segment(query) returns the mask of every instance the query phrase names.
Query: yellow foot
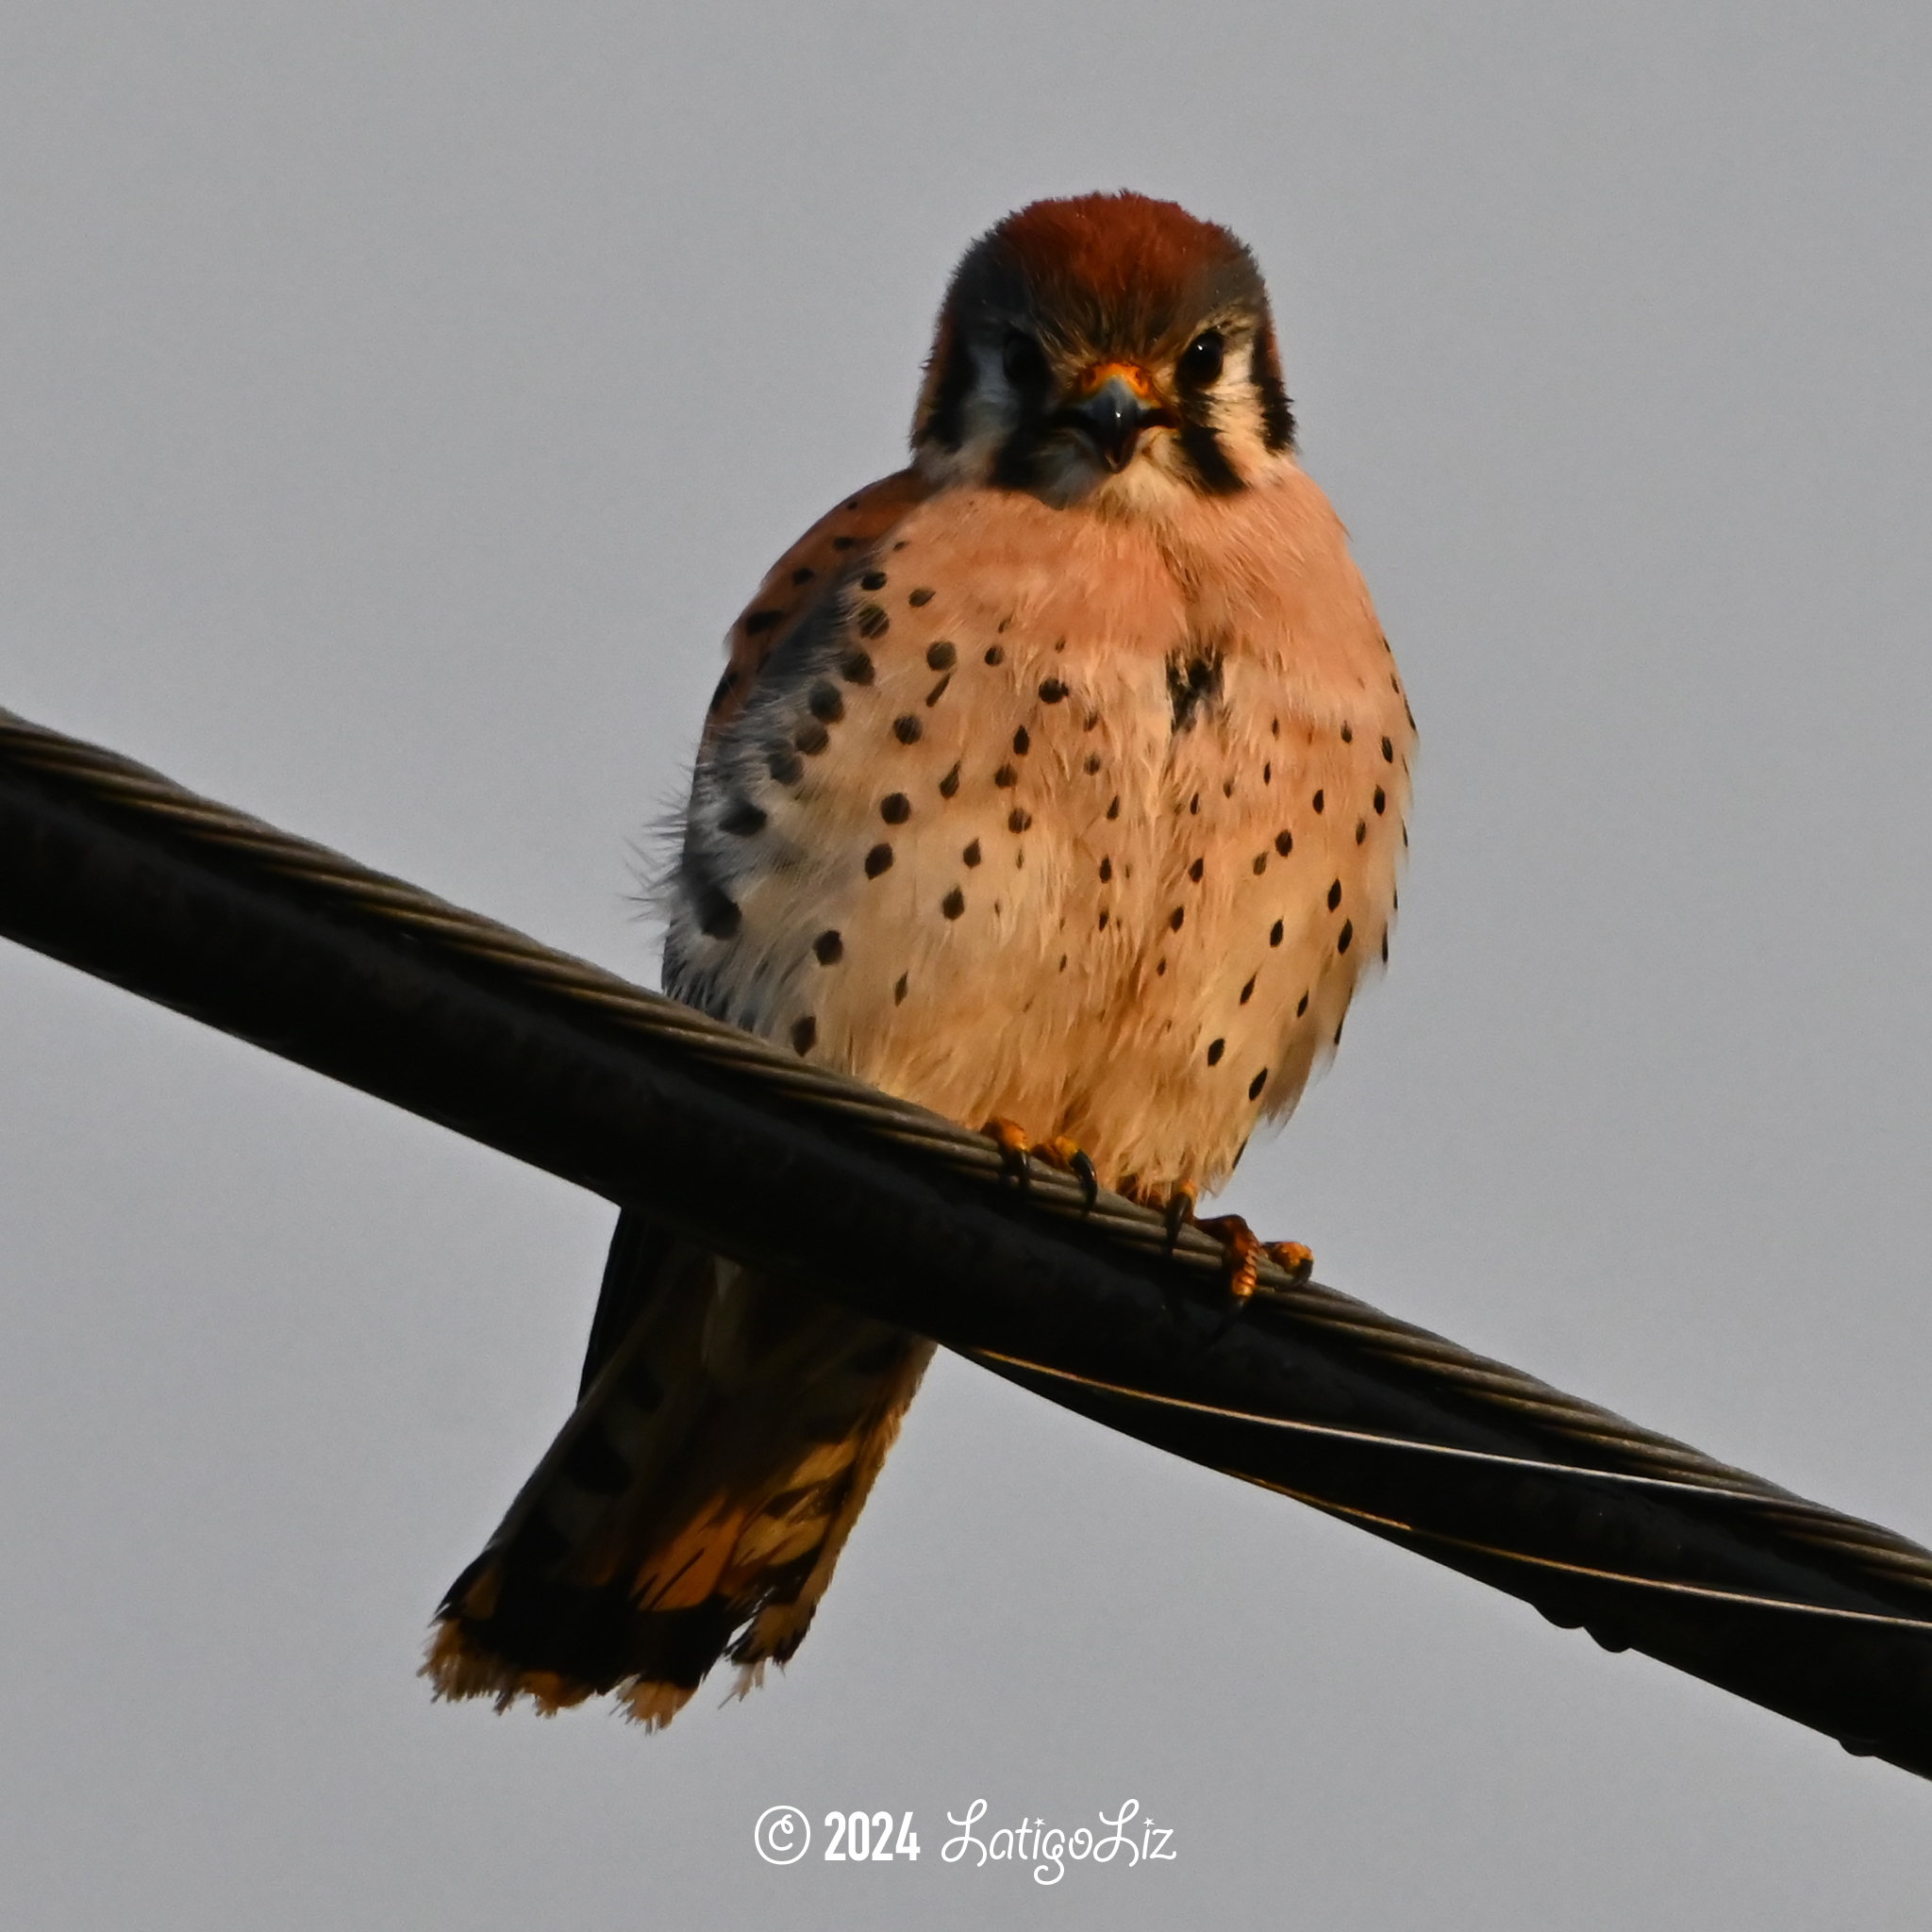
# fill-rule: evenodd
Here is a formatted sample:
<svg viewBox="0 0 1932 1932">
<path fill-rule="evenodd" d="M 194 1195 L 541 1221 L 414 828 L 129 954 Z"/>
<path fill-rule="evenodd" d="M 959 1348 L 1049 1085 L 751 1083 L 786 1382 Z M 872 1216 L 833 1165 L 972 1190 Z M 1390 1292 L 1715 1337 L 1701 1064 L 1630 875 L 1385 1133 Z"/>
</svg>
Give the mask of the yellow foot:
<svg viewBox="0 0 1932 1932">
<path fill-rule="evenodd" d="M 989 1120 L 980 1131 L 993 1141 L 1000 1153 L 1003 1172 L 1024 1188 L 1028 1178 L 1026 1161 L 1031 1143 L 1024 1130 L 1015 1123 L 1003 1117 L 995 1116 Z"/>
<path fill-rule="evenodd" d="M 1311 1277 L 1313 1262 L 1312 1251 L 1307 1246 L 1296 1241 L 1266 1243 L 1269 1256 L 1299 1285 L 1306 1282 Z"/>
<path fill-rule="evenodd" d="M 1097 1176 L 1091 1158 L 1068 1136 L 1057 1136 L 1032 1149 L 1034 1153 L 1056 1168 L 1073 1174 L 1080 1182 L 1086 1205 L 1091 1208 L 1097 1199 L 1098 1186 Z"/>
<path fill-rule="evenodd" d="M 1074 1175 L 1081 1185 L 1086 1205 L 1091 1208 L 1097 1200 L 1098 1177 L 1091 1158 L 1072 1139 L 1061 1135 L 1035 1144 L 1023 1128 L 1010 1120 L 996 1115 L 981 1129 L 999 1147 L 1004 1171 L 1024 1187 L 1027 1182 L 1026 1158 L 1030 1153 L 1051 1166 Z"/>
<path fill-rule="evenodd" d="M 1191 1223 L 1222 1244 L 1231 1295 L 1240 1302 L 1249 1299 L 1257 1288 L 1258 1262 L 1264 1257 L 1274 1260 L 1297 1284 L 1307 1281 L 1312 1273 L 1312 1252 L 1300 1242 L 1265 1242 L 1256 1236 L 1242 1218 L 1231 1215 L 1201 1220 L 1195 1216 L 1196 1190 L 1185 1183 L 1169 1201 L 1167 1210 L 1171 1234 L 1176 1238 L 1181 1225 Z"/>
<path fill-rule="evenodd" d="M 1229 1291 L 1236 1299 L 1244 1301 L 1252 1295 L 1257 1285 L 1258 1262 L 1268 1250 L 1241 1217 L 1230 1215 L 1195 1222 L 1198 1228 L 1222 1243 L 1224 1263 L 1228 1272 Z"/>
</svg>

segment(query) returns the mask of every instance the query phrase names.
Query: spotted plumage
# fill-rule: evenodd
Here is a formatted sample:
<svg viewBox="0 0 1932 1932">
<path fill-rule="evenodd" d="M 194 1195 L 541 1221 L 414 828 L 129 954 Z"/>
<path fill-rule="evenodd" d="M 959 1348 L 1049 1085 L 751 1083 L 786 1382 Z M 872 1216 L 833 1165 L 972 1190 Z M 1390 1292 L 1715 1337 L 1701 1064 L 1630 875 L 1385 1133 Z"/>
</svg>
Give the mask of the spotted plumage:
<svg viewBox="0 0 1932 1932">
<path fill-rule="evenodd" d="M 1415 740 L 1401 682 L 1334 511 L 1293 458 L 1293 425 L 1261 279 L 1241 243 L 1172 206 L 1124 194 L 1034 205 L 970 249 L 948 291 L 914 420 L 912 465 L 846 499 L 778 561 L 736 625 L 697 760 L 682 841 L 664 886 L 666 989 L 697 1007 L 972 1125 L 996 1118 L 1024 1141 L 1083 1151 L 1099 1181 L 1162 1201 L 1219 1186 L 1259 1124 L 1286 1114 L 1336 1042 L 1365 963 L 1387 958 Z M 796 1649 L 930 1351 L 928 1345 L 697 1252 L 626 1215 L 611 1256 L 578 1414 L 487 1551 L 450 1592 L 428 1668 L 442 1691 L 558 1704 L 615 1688 L 645 1721 L 665 1723 L 721 1654 L 755 1674 Z"/>
</svg>

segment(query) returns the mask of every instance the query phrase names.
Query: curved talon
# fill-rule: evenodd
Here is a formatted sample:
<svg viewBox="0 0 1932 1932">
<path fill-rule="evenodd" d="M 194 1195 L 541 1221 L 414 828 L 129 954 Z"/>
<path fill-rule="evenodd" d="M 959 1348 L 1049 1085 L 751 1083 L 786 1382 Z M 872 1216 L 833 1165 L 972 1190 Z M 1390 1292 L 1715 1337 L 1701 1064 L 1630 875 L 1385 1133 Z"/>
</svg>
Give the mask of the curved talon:
<svg viewBox="0 0 1932 1932">
<path fill-rule="evenodd" d="M 1221 1243 L 1231 1294 L 1238 1304 L 1244 1304 L 1257 1291 L 1258 1264 L 1264 1257 L 1274 1261 L 1297 1286 L 1311 1278 L 1313 1253 L 1300 1242 L 1262 1242 L 1241 1216 L 1229 1215 L 1202 1220 L 1197 1215 L 1198 1190 L 1193 1183 L 1185 1181 L 1177 1184 L 1164 1205 L 1170 1250 L 1176 1244 L 1182 1228 L 1191 1224 Z M 1128 1197 L 1147 1201 L 1148 1194 L 1131 1180 L 1122 1185 Z"/>
<path fill-rule="evenodd" d="M 1192 1182 L 1183 1181 L 1177 1185 L 1166 1203 L 1164 1208 L 1170 1250 L 1176 1244 L 1183 1227 L 1195 1222 L 1199 1190 Z"/>
<path fill-rule="evenodd" d="M 1032 1145 L 1024 1129 L 1009 1119 L 996 1115 L 985 1124 L 981 1131 L 994 1141 L 1000 1154 L 1003 1173 L 1024 1189 L 1029 1182 L 1027 1159 Z"/>
<path fill-rule="evenodd" d="M 1266 1244 L 1266 1253 L 1286 1272 L 1296 1286 L 1302 1285 L 1311 1277 L 1313 1258 L 1311 1250 L 1302 1243 L 1290 1241 Z"/>
<path fill-rule="evenodd" d="M 1085 1205 L 1090 1208 L 1096 1204 L 1098 1190 L 1097 1174 L 1091 1158 L 1068 1136 L 1057 1136 L 1033 1150 L 1053 1166 L 1073 1174 L 1081 1185 Z"/>
<path fill-rule="evenodd" d="M 1036 1144 L 1017 1123 L 999 1115 L 988 1120 L 981 1131 L 994 1141 L 1001 1155 L 1003 1172 L 1024 1188 L 1029 1184 L 1028 1156 L 1035 1157 L 1051 1166 L 1073 1174 L 1080 1183 L 1086 1207 L 1092 1208 L 1098 1199 L 1098 1175 L 1090 1156 L 1071 1138 L 1060 1135 Z"/>
</svg>

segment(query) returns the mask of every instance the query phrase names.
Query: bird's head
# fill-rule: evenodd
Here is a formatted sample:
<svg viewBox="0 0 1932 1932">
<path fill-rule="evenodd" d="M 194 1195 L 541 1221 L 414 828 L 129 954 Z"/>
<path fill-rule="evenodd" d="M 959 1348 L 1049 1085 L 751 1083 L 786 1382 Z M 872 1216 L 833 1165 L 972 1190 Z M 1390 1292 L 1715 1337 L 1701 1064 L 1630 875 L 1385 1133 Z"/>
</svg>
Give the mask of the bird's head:
<svg viewBox="0 0 1932 1932">
<path fill-rule="evenodd" d="M 1167 203 L 1126 192 L 1035 203 L 1008 218 L 971 246 L 955 272 L 941 314 L 912 432 L 919 465 L 942 477 L 1029 491 L 1053 505 L 1089 503 L 1122 513 L 1158 514 L 1180 493 L 1224 495 L 1243 490 L 1269 461 L 1292 450 L 1293 429 L 1265 288 L 1251 253 L 1229 232 Z"/>
</svg>

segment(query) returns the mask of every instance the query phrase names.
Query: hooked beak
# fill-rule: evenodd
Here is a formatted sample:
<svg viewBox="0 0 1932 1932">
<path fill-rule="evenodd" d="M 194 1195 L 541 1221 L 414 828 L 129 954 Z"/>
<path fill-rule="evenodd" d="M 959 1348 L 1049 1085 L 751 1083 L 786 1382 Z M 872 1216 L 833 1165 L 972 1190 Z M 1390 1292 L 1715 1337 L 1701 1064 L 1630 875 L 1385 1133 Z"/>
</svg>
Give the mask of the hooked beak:
<svg viewBox="0 0 1932 1932">
<path fill-rule="evenodd" d="M 1090 372 L 1083 388 L 1087 391 L 1066 408 L 1063 419 L 1087 441 L 1112 473 L 1122 472 L 1135 456 L 1142 429 L 1174 422 L 1172 412 L 1151 402 L 1152 383 L 1143 370 L 1127 364 L 1108 363 Z"/>
</svg>

